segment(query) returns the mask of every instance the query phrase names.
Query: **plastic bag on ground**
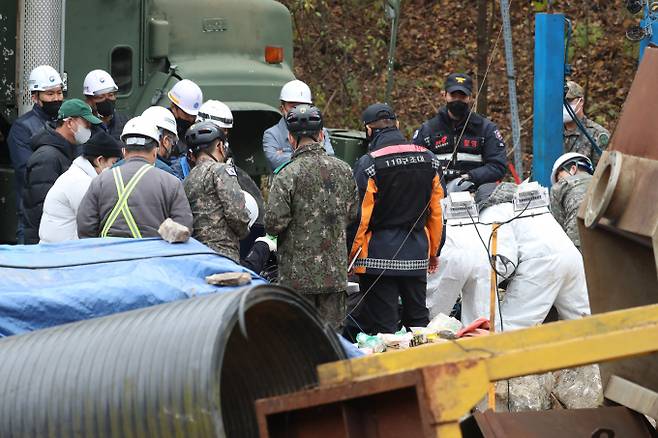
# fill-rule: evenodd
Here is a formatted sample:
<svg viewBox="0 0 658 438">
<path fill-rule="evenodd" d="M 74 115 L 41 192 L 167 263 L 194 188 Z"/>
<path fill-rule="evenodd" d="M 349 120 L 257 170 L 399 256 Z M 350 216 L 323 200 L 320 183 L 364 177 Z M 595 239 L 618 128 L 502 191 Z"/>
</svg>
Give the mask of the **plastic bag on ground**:
<svg viewBox="0 0 658 438">
<path fill-rule="evenodd" d="M 395 349 L 405 349 L 410 347 L 410 343 L 414 336 L 414 333 L 407 331 L 404 327 L 397 332 L 393 334 L 385 334 L 379 333 L 377 336 L 385 343 L 387 350 L 388 348 Z"/>
<path fill-rule="evenodd" d="M 448 316 L 443 313 L 439 313 L 438 315 L 431 320 L 427 327 L 428 331 L 432 332 L 437 333 L 444 331 L 449 331 L 456 335 L 463 327 L 462 323 L 458 320 L 454 318 Z"/>
<path fill-rule="evenodd" d="M 366 333 L 359 333 L 356 338 L 358 348 L 363 349 L 371 349 L 375 353 L 380 353 L 386 351 L 386 345 L 380 337 L 367 335 Z"/>
</svg>

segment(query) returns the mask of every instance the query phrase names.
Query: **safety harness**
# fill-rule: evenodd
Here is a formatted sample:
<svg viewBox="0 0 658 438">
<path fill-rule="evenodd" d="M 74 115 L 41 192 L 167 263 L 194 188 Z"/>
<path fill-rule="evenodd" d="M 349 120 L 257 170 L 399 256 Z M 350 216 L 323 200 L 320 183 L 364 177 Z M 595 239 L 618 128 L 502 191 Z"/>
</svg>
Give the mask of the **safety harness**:
<svg viewBox="0 0 658 438">
<path fill-rule="evenodd" d="M 101 232 L 101 237 L 107 237 L 109 230 L 113 226 L 120 213 L 122 214 L 126 223 L 129 228 L 133 238 L 140 238 L 142 237 L 138 227 L 127 204 L 128 199 L 141 179 L 153 166 L 149 164 L 145 164 L 134 175 L 124 187 L 124 185 L 120 167 L 116 167 L 112 169 L 118 196 L 118 200 L 114 207 L 110 213 Z"/>
</svg>

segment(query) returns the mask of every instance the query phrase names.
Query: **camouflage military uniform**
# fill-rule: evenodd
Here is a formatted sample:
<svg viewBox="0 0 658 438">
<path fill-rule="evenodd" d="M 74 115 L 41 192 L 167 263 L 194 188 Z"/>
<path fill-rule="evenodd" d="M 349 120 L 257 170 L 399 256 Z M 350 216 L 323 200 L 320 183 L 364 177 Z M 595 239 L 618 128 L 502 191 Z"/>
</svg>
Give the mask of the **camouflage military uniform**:
<svg viewBox="0 0 658 438">
<path fill-rule="evenodd" d="M 216 162 L 205 156 L 201 157 L 184 182 L 185 191 L 191 207 L 194 219 L 194 227 L 193 236 L 219 253 L 236 261 L 239 261 L 239 240 L 247 235 L 249 219 L 245 203 L 245 199 L 238 182 L 235 170 L 232 166 Z"/>
<path fill-rule="evenodd" d="M 476 202 L 479 211 L 482 211 L 488 207 L 504 203 L 511 203 L 517 191 L 518 185 L 510 182 L 504 182 L 499 184 L 491 183 L 481 186 L 481 187 L 476 194 Z M 480 199 L 480 195 L 482 192 L 482 199 Z"/>
<path fill-rule="evenodd" d="M 279 169 L 272 182 L 265 217 L 265 227 L 268 234 L 278 236 L 279 283 L 292 288 L 308 298 L 335 329 L 339 327 L 345 315 L 345 296 L 347 284 L 347 251 L 345 228 L 356 218 L 358 205 L 355 183 L 349 166 L 338 159 L 328 156 L 320 143 L 314 143 L 302 146 L 293 153 L 291 161 Z"/>
<path fill-rule="evenodd" d="M 573 129 L 564 131 L 564 152 L 575 152 L 580 153 L 590 158 L 595 166 L 601 156 L 595 151 L 587 138 L 580 130 L 577 126 Z M 600 125 L 584 116 L 581 122 L 589 134 L 599 146 L 604 151 L 609 142 L 610 135 L 608 131 Z"/>
<path fill-rule="evenodd" d="M 551 210 L 553 215 L 557 221 L 565 231 L 576 247 L 580 248 L 580 241 L 577 223 L 577 212 L 585 196 L 592 177 L 589 173 L 580 172 L 575 175 L 559 180 L 551 189 Z"/>
</svg>

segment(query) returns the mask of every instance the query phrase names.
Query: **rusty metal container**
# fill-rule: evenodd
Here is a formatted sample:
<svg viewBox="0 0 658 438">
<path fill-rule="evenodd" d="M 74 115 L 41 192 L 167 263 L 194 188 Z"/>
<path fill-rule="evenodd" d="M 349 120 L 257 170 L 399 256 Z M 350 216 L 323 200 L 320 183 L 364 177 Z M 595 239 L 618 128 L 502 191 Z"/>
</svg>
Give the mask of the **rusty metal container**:
<svg viewBox="0 0 658 438">
<path fill-rule="evenodd" d="M 658 48 L 648 48 L 634 80 L 609 147 L 600 160 L 586 198 L 579 212 L 579 225 L 592 313 L 601 313 L 619 309 L 658 303 L 658 83 Z M 602 365 L 604 386 L 611 375 L 616 375 L 658 392 L 658 355 L 654 354 L 640 358 Z"/>
</svg>

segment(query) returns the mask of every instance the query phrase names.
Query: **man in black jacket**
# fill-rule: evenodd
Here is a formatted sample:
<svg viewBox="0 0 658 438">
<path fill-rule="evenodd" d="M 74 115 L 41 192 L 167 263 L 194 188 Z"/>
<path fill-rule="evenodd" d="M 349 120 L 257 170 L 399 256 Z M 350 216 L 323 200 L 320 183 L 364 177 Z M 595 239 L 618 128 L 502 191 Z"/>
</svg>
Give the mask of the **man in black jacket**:
<svg viewBox="0 0 658 438">
<path fill-rule="evenodd" d="M 94 115 L 101 119 L 103 123 L 100 127 L 117 140 L 119 140 L 125 125 L 129 118 L 128 116 L 116 110 L 115 107 L 117 97 L 118 87 L 111 75 L 103 70 L 97 69 L 88 73 L 85 78 L 83 85 L 83 91 L 86 103 L 92 108 Z"/>
<path fill-rule="evenodd" d="M 90 106 L 78 99 L 72 99 L 64 102 L 60 108 L 55 125 L 47 124 L 45 129 L 33 137 L 31 141 L 33 152 L 26 165 L 25 184 L 23 192 L 23 203 L 25 219 L 25 244 L 35 244 L 39 242 L 39 229 L 45 197 L 57 178 L 67 170 L 77 155 L 78 146 L 86 142 L 91 136 L 91 125 L 99 125 L 102 121 L 93 115 Z"/>
<path fill-rule="evenodd" d="M 356 233 L 351 246 L 350 258 L 353 262 L 354 272 L 359 275 L 360 295 L 349 298 L 345 335 L 353 339 L 360 330 L 370 334 L 396 332 L 400 320 L 405 327 L 427 326 L 429 320 L 426 305 L 426 272 L 434 272 L 438 266 L 438 255 L 443 233 L 440 201 L 443 197 L 439 164 L 434 155 L 424 147 L 409 144 L 400 131 L 393 110 L 386 104 L 373 104 L 365 110 L 362 117 L 369 142 L 369 153 L 360 158 L 353 170 L 361 201 L 361 206 Z M 400 297 L 402 301 L 402 314 L 400 315 L 398 304 Z"/>
<path fill-rule="evenodd" d="M 53 67 L 46 65 L 41 65 L 31 71 L 28 82 L 28 89 L 34 104 L 32 109 L 19 117 L 13 122 L 7 140 L 12 165 L 14 169 L 17 216 L 17 243 L 24 244 L 24 225 L 22 199 L 23 188 L 25 181 L 25 172 L 26 164 L 32 152 L 30 140 L 34 135 L 43 130 L 47 122 L 56 121 L 58 112 L 63 100 L 63 83 L 59 74 Z"/>
<path fill-rule="evenodd" d="M 472 111 L 474 100 L 472 93 L 473 81 L 468 75 L 461 73 L 452 73 L 446 80 L 442 96 L 447 104 L 440 108 L 437 115 L 424 123 L 414 134 L 413 140 L 414 144 L 424 146 L 436 154 L 442 165 L 446 181 L 458 178 L 471 181 L 477 186 L 482 184 L 499 180 L 505 175 L 507 164 L 506 148 L 501 134 L 496 125 L 486 118 Z"/>
</svg>

